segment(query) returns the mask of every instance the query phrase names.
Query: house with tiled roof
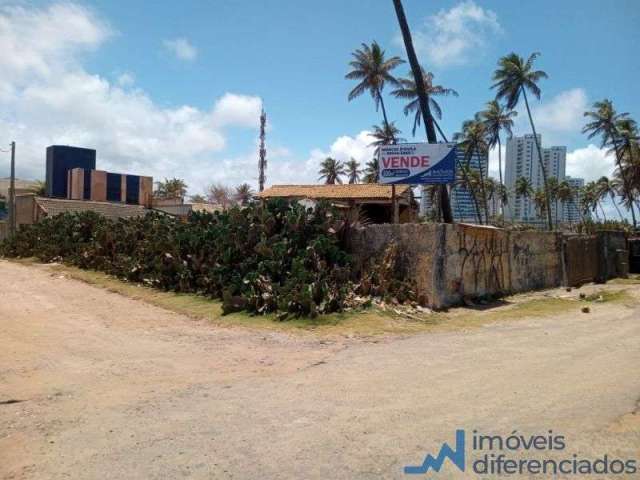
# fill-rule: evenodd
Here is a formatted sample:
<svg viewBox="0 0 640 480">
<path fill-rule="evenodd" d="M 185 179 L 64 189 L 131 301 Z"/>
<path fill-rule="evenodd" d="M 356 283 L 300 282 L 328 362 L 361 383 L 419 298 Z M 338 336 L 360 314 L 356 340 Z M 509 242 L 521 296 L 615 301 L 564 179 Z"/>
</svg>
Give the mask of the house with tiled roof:
<svg viewBox="0 0 640 480">
<path fill-rule="evenodd" d="M 131 205 L 123 203 L 90 201 L 91 200 L 76 200 L 42 197 L 38 197 L 32 194 L 16 195 L 16 219 L 17 225 L 33 224 L 46 217 L 51 217 L 63 213 L 76 213 L 88 211 L 92 211 L 111 219 L 126 218 L 144 215 L 150 210 L 141 205 Z"/>
<path fill-rule="evenodd" d="M 257 194 L 259 199 L 281 198 L 300 201 L 305 204 L 309 201 L 315 202 L 323 200 L 331 203 L 336 207 L 357 211 L 368 220 L 374 223 L 391 223 L 393 218 L 393 191 L 391 185 L 371 184 L 361 184 L 309 185 L 275 185 Z M 415 221 L 417 214 L 417 204 L 413 196 L 413 191 L 409 185 L 397 185 L 395 194 L 399 212 L 399 219 L 400 223 Z"/>
</svg>

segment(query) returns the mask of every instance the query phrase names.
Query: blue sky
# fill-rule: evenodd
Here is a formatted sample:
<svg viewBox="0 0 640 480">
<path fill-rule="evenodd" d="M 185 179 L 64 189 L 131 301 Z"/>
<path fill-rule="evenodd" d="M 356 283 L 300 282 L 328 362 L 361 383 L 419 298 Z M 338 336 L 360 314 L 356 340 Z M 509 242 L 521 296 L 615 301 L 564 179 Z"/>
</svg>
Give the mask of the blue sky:
<svg viewBox="0 0 640 480">
<path fill-rule="evenodd" d="M 327 154 L 366 161 L 370 156 L 366 131 L 380 119 L 369 96 L 346 102 L 352 83 L 344 79 L 351 51 L 362 43 L 377 40 L 389 53 L 405 57 L 391 0 L 301 2 L 284 0 L 153 2 L 111 0 L 73 3 L 39 2 L 0 2 L 0 16 L 11 22 L 0 22 L 0 48 L 9 54 L 9 72 L 0 83 L 0 129 L 3 143 L 16 138 L 21 161 L 18 174 L 28 177 L 43 177 L 44 149 L 48 143 L 69 143 L 97 147 L 100 168 L 163 176 L 184 177 L 194 193 L 217 181 L 232 184 L 245 180 L 255 184 L 256 117 L 262 100 L 269 117 L 268 145 L 271 183 L 314 181 L 317 162 Z M 534 110 L 545 144 L 568 145 L 570 174 L 590 176 L 610 173 L 611 162 L 596 145 L 579 132 L 584 109 L 594 101 L 609 96 L 619 109 L 640 117 L 640 97 L 633 88 L 640 76 L 637 46 L 640 42 L 640 3 L 634 0 L 600 1 L 478 1 L 473 2 L 404 0 L 421 63 L 436 75 L 436 81 L 457 90 L 461 97 L 442 99 L 444 131 L 451 134 L 491 98 L 491 75 L 500 56 L 512 51 L 525 55 L 537 50 L 542 53 L 537 65 L 550 75 L 542 84 L 543 97 Z M 409 137 L 410 121 L 402 115 L 402 103 L 387 97 L 389 115 Z M 526 133 L 529 126 L 520 118 L 515 133 Z M 0 176 L 4 176 L 7 159 L 0 159 Z M 405 64 L 396 71 L 402 76 L 409 70 Z"/>
</svg>

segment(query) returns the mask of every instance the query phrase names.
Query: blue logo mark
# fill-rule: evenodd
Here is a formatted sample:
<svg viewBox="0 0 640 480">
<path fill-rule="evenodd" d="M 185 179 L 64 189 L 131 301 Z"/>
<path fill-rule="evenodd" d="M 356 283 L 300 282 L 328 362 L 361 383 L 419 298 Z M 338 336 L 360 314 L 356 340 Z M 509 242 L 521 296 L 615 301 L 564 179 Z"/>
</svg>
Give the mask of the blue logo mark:
<svg viewBox="0 0 640 480">
<path fill-rule="evenodd" d="M 439 472 L 446 458 L 449 458 L 461 471 L 465 470 L 465 430 L 456 430 L 456 447 L 455 452 L 446 442 L 442 445 L 441 449 L 436 458 L 434 458 L 431 454 L 427 454 L 423 463 L 418 466 L 404 466 L 404 474 L 426 474 L 431 469 Z"/>
</svg>

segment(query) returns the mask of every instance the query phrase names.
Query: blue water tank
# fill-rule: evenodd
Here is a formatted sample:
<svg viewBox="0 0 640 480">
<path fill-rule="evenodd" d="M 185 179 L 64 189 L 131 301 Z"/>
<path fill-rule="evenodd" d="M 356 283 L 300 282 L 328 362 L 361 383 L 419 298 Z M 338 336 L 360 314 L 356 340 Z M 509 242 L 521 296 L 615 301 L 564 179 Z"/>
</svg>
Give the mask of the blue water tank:
<svg viewBox="0 0 640 480">
<path fill-rule="evenodd" d="M 53 145 L 46 148 L 46 193 L 48 197 L 52 197 L 67 198 L 67 179 L 68 171 L 74 168 L 82 168 L 88 170 L 95 170 L 96 166 L 96 150 L 77 147 Z"/>
</svg>

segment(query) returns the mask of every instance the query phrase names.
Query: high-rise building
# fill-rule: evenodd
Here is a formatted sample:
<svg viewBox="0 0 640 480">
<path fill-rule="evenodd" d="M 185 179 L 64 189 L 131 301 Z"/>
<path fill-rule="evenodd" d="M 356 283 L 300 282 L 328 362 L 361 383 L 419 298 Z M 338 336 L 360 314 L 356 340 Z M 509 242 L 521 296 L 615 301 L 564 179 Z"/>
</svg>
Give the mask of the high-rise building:
<svg viewBox="0 0 640 480">
<path fill-rule="evenodd" d="M 584 179 L 567 176 L 565 179 L 573 191 L 574 195 L 570 202 L 565 202 L 564 207 L 563 217 L 564 222 L 572 224 L 581 222 L 582 216 L 580 211 L 582 198 L 581 190 L 585 185 Z M 585 214 L 590 218 L 590 213 Z"/>
<path fill-rule="evenodd" d="M 477 216 L 472 193 L 462 183 L 462 177 L 459 166 L 466 165 L 467 161 L 464 150 L 458 147 L 457 152 L 456 167 L 457 183 L 451 188 L 450 195 L 450 199 L 453 217 L 455 222 L 462 222 L 477 223 Z M 478 173 L 481 167 L 483 175 L 486 178 L 488 170 L 488 154 L 482 154 L 474 153 L 472 157 L 468 159 L 469 167 Z M 429 195 L 423 187 L 421 201 L 421 211 L 422 215 L 427 215 L 432 205 Z M 480 201 L 480 192 L 477 192 L 479 203 Z M 482 209 L 481 202 L 479 207 Z"/>
<path fill-rule="evenodd" d="M 541 216 L 536 207 L 533 196 L 514 195 L 517 178 L 523 177 L 528 179 L 534 191 L 544 189 L 544 181 L 542 171 L 538 159 L 538 155 L 535 138 L 531 133 L 520 137 L 513 137 L 507 141 L 505 164 L 505 185 L 509 193 L 509 199 L 506 209 L 506 218 L 525 223 L 544 224 L 544 216 Z M 560 183 L 565 179 L 566 161 L 566 146 L 554 146 L 549 148 L 541 148 L 542 156 L 548 178 L 555 177 Z M 537 134 L 538 142 L 541 146 L 542 140 L 541 135 Z M 555 215 L 555 209 L 552 208 L 552 215 Z M 557 216 L 561 216 L 560 209 Z"/>
<path fill-rule="evenodd" d="M 478 172 L 482 169 L 483 178 L 487 179 L 488 171 L 488 153 L 480 154 L 476 151 L 470 159 L 465 158 L 466 152 L 461 148 L 457 148 L 457 162 L 456 169 L 457 181 L 451 190 L 451 204 L 454 221 L 463 222 L 478 223 L 477 214 L 472 193 L 463 183 L 463 178 L 460 171 L 460 166 L 468 164 L 472 171 Z M 477 191 L 476 194 L 480 210 L 484 217 L 484 213 L 481 197 L 481 192 Z"/>
</svg>

